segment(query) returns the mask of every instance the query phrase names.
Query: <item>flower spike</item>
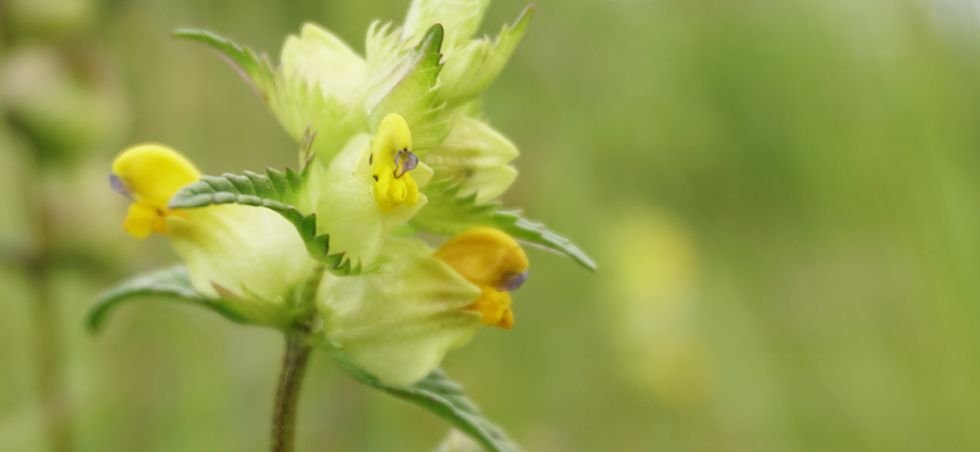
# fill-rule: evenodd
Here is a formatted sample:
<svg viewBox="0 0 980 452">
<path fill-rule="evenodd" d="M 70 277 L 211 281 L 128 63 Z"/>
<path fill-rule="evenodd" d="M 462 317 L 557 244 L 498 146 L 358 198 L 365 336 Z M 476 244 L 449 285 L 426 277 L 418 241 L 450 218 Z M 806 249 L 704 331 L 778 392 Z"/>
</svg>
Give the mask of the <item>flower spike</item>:
<svg viewBox="0 0 980 452">
<path fill-rule="evenodd" d="M 483 326 L 514 327 L 512 294 L 528 279 L 529 260 L 518 240 L 564 254 L 594 271 L 594 261 L 568 239 L 497 201 L 516 179 L 517 146 L 483 119 L 480 98 L 505 65 L 524 35 L 531 16 L 530 6 L 513 24 L 503 27 L 497 37 L 474 38 L 490 0 L 413 0 L 403 25 L 372 25 L 363 55 L 323 27 L 310 23 L 286 40 L 277 65 L 261 54 L 208 31 L 183 29 L 174 35 L 203 43 L 222 54 L 243 74 L 299 146 L 299 169 L 204 176 L 177 151 L 151 143 L 127 149 L 113 162 L 109 185 L 131 202 L 123 227 L 133 237 L 164 234 L 185 265 L 132 280 L 106 293 L 89 318 L 92 329 L 99 327 L 113 308 L 140 295 L 164 296 L 215 310 L 233 321 L 279 329 L 287 338 L 287 356 L 307 356 L 311 347 L 327 348 L 342 369 L 361 382 L 415 403 L 442 417 L 492 451 L 514 452 L 520 449 L 489 421 L 438 368 L 447 353 L 468 343 Z M 285 359 L 283 387 L 298 388 L 305 360 Z M 292 441 L 284 427 L 294 412 L 287 408 L 275 415 L 274 446 Z M 451 237 L 435 250 L 413 233 L 428 233 Z M 296 401 L 295 391 L 277 395 L 277 407 Z"/>
</svg>

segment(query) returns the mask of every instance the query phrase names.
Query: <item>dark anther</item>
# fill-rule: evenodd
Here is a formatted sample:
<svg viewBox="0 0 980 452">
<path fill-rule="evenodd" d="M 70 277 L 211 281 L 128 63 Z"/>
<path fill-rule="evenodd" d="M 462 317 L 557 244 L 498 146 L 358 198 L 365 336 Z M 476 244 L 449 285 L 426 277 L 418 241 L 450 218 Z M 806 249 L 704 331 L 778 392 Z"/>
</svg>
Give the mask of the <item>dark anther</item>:
<svg viewBox="0 0 980 452">
<path fill-rule="evenodd" d="M 375 181 L 378 181 L 379 179 L 378 174 L 377 176 L 376 174 L 372 176 Z"/>
</svg>

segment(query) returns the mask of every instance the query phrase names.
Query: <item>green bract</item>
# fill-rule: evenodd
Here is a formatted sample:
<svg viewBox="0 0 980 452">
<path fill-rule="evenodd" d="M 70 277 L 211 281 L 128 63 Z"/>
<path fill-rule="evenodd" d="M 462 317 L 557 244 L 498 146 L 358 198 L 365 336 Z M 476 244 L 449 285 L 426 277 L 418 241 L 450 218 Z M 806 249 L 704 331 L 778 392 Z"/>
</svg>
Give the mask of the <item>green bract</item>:
<svg viewBox="0 0 980 452">
<path fill-rule="evenodd" d="M 510 163 L 519 155 L 515 144 L 480 118 L 479 97 L 498 75 L 523 36 L 531 15 L 530 8 L 493 38 L 473 39 L 489 1 L 414 0 L 403 27 L 377 22 L 370 26 L 363 58 L 335 35 L 311 23 L 285 41 L 278 66 L 259 54 L 209 31 L 178 30 L 175 35 L 204 43 L 226 57 L 243 74 L 300 147 L 300 168 L 204 177 L 177 190 L 168 203 L 154 206 L 166 222 L 166 228 L 155 223 L 154 210 L 130 212 L 134 218 L 169 236 L 187 266 L 133 279 L 104 294 L 89 318 L 92 329 L 101 326 L 114 307 L 147 294 L 206 306 L 237 322 L 276 327 L 292 337 L 298 333 L 327 349 L 343 369 L 360 381 L 434 411 L 491 450 L 517 450 L 437 368 L 446 353 L 467 343 L 481 326 L 481 314 L 470 309 L 486 294 L 504 301 L 510 315 L 510 284 L 526 277 L 527 257 L 513 239 L 565 254 L 591 270 L 596 267 L 591 258 L 569 240 L 495 201 L 514 181 L 518 172 Z M 506 288 L 468 281 L 457 265 L 440 259 L 426 243 L 411 235 L 419 231 L 447 236 L 487 227 L 497 230 L 483 238 L 503 237 L 520 256 L 521 267 L 504 280 Z M 178 154 L 147 147 L 146 154 L 187 172 L 196 170 Z M 130 170 L 137 175 L 147 170 L 130 156 Z M 117 190 L 127 191 L 126 178 L 116 178 Z"/>
<path fill-rule="evenodd" d="M 175 249 L 187 264 L 193 285 L 199 293 L 212 297 L 225 297 L 231 299 L 256 299 L 280 305 L 292 288 L 304 282 L 313 271 L 314 261 L 306 254 L 303 242 L 286 220 L 272 210 L 240 205 L 226 205 L 188 211 L 188 218 L 177 217 L 168 220 L 171 240 Z M 270 271 L 256 262 L 264 262 L 275 266 L 276 271 Z"/>
<path fill-rule="evenodd" d="M 446 264 L 432 256 L 428 247 L 416 239 L 391 239 L 386 243 L 383 262 L 378 271 L 358 277 L 343 277 L 329 276 L 323 281 L 317 300 L 325 321 L 325 331 L 331 341 L 342 346 L 361 366 L 388 384 L 405 385 L 418 381 L 438 366 L 445 353 L 468 342 L 480 325 L 478 314 L 463 309 L 480 295 L 479 289 L 464 279 Z"/>
</svg>

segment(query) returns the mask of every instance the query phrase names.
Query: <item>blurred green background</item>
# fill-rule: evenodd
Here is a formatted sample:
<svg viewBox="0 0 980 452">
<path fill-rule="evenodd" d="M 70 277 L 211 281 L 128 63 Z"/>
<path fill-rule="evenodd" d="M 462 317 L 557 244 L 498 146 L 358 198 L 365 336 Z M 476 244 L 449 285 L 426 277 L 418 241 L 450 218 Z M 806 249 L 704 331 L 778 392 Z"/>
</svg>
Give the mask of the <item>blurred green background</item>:
<svg viewBox="0 0 980 452">
<path fill-rule="evenodd" d="M 521 177 L 505 199 L 574 238 L 597 257 L 601 270 L 593 276 L 562 257 L 531 250 L 533 276 L 516 297 L 517 327 L 511 331 L 484 329 L 470 346 L 450 354 L 444 366 L 528 451 L 877 451 L 980 450 L 980 141 L 980 2 L 973 0 L 883 0 L 603 1 L 539 0 L 535 19 L 516 56 L 486 97 L 486 116 L 519 145 Z M 154 302 L 122 309 L 100 338 L 84 332 L 84 313 L 98 291 L 124 276 L 177 260 L 163 239 L 135 241 L 119 229 L 126 201 L 110 192 L 105 180 L 112 156 L 130 142 L 161 141 L 183 150 L 208 173 L 291 165 L 297 148 L 236 74 L 203 48 L 169 38 L 176 26 L 207 27 L 276 56 L 285 37 L 307 20 L 323 23 L 361 51 L 365 29 L 372 18 L 401 20 L 408 1 L 0 0 L 0 109 L 0 241 L 4 255 L 0 289 L 0 450 L 41 451 L 46 443 L 38 396 L 36 325 L 59 330 L 73 440 L 78 451 L 261 451 L 267 448 L 269 415 L 282 344 L 274 331 L 237 326 L 199 309 Z M 298 451 L 431 451 L 447 431 L 446 424 L 421 410 L 356 385 L 319 354 L 308 376 L 300 408 Z M 34 249 L 48 249 L 45 281 L 54 316 L 32 308 L 39 296 L 27 265 Z M 496 1 L 483 28 L 492 32 L 519 13 L 523 2 Z"/>
</svg>

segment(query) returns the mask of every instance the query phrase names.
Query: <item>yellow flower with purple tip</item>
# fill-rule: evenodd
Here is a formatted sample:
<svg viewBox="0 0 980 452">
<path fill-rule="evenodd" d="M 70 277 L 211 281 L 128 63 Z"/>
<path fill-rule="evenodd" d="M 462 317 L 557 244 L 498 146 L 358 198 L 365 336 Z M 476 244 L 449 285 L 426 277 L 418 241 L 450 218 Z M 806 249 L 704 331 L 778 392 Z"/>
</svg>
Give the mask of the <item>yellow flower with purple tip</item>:
<svg viewBox="0 0 980 452">
<path fill-rule="evenodd" d="M 322 347 L 355 379 L 446 416 L 484 445 L 502 451 L 511 445 L 481 414 L 437 368 L 449 351 L 467 344 L 482 326 L 515 327 L 513 294 L 528 278 L 529 261 L 522 242 L 562 254 L 593 270 L 594 261 L 571 241 L 495 201 L 518 176 L 511 162 L 519 154 L 513 143 L 480 118 L 479 97 L 501 70 L 522 37 L 530 17 L 529 9 L 495 38 L 472 39 L 488 2 L 484 1 L 415 0 L 402 27 L 376 23 L 369 29 L 364 57 L 326 30 L 310 23 L 285 41 L 279 65 L 273 66 L 266 57 L 210 32 L 180 29 L 178 36 L 200 41 L 223 53 L 246 77 L 300 147 L 299 168 L 204 176 L 185 156 L 160 144 L 137 145 L 122 152 L 111 165 L 110 186 L 130 200 L 122 229 L 140 239 L 156 233 L 169 239 L 184 265 L 133 279 L 106 293 L 89 318 L 91 328 L 99 328 L 115 306 L 146 294 L 170 297 L 210 308 L 232 320 L 280 329 L 293 345 Z"/>
</svg>

